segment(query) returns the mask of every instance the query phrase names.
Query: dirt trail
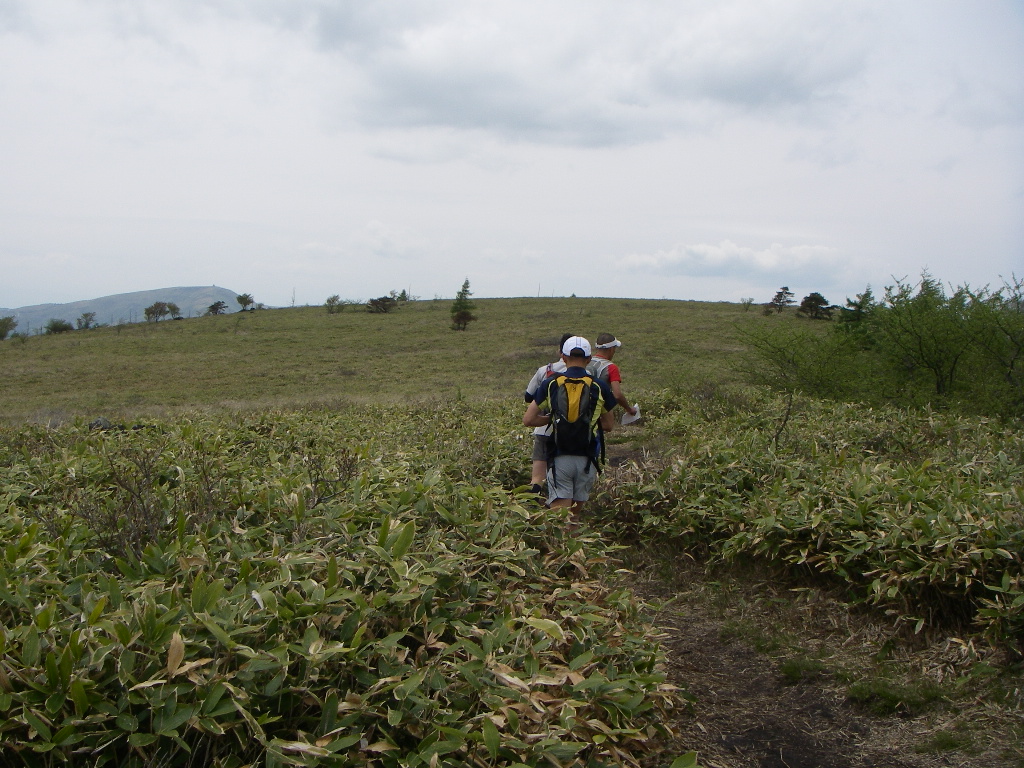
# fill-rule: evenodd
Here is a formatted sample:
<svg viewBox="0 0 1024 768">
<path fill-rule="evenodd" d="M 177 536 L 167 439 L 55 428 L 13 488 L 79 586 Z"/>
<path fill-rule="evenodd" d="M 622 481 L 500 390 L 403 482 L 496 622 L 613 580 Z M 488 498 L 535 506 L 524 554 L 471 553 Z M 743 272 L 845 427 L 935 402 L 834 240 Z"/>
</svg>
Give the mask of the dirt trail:
<svg viewBox="0 0 1024 768">
<path fill-rule="evenodd" d="M 759 652 L 732 631 L 733 621 L 726 610 L 710 605 L 706 595 L 670 587 L 657 575 L 641 568 L 629 579 L 629 585 L 643 600 L 664 605 L 652 618 L 667 654 L 669 682 L 687 690 L 696 700 L 691 712 L 680 712 L 672 723 L 680 753 L 696 749 L 702 768 L 1000 768 L 1020 764 L 995 756 L 966 756 L 959 752 L 919 753 L 914 750 L 932 730 L 935 720 L 872 716 L 848 703 L 844 685 L 824 674 L 794 684 L 788 681 L 771 655 Z M 757 616 L 750 616 L 750 602 L 744 602 L 745 620 L 756 622 Z M 761 608 L 771 613 L 771 601 Z M 829 642 L 840 642 L 835 636 Z"/>
<path fill-rule="evenodd" d="M 1024 768 L 1024 748 L 1014 737 L 1022 728 L 1020 711 L 1010 714 L 974 701 L 967 712 L 941 711 L 918 717 L 871 715 L 848 700 L 848 685 L 833 674 L 851 652 L 865 657 L 884 647 L 896 634 L 891 626 L 852 616 L 843 603 L 812 589 L 798 602 L 791 591 L 767 575 L 739 580 L 731 596 L 718 604 L 714 595 L 722 593 L 704 570 L 681 554 L 670 556 L 676 562 L 666 571 L 665 556 L 647 557 L 634 552 L 627 586 L 657 610 L 652 619 L 666 652 L 669 682 L 687 691 L 695 699 L 691 712 L 680 711 L 671 724 L 676 736 L 676 754 L 696 750 L 701 768 Z M 760 652 L 742 630 L 753 627 L 780 634 L 792 634 L 809 655 L 824 660 L 820 673 L 802 677 L 795 683 L 782 672 L 779 659 L 785 654 Z M 920 751 L 932 740 L 966 725 L 973 730 L 970 751 Z M 912 668 L 949 662 L 940 637 L 929 649 L 915 651 Z M 612 478 L 617 467 L 643 456 L 623 446 L 609 446 L 609 462 Z M 1024 701 L 1024 683 L 1016 690 L 1017 701 Z"/>
</svg>

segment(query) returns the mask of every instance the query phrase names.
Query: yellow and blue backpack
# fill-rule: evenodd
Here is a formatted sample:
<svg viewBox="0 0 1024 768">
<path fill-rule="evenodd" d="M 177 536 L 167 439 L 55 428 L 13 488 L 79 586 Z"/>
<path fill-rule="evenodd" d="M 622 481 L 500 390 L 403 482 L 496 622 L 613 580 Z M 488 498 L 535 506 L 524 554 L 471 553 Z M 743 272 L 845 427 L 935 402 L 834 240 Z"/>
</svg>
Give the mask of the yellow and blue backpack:
<svg viewBox="0 0 1024 768">
<path fill-rule="evenodd" d="M 598 409 L 601 402 L 601 390 L 591 376 L 571 377 L 565 374 L 560 374 L 549 381 L 547 393 L 547 404 L 550 411 L 552 431 L 548 441 L 548 460 L 550 465 L 557 455 L 573 455 L 589 457 L 587 469 L 593 464 L 600 470 L 599 461 L 603 446 L 598 434 Z"/>
</svg>

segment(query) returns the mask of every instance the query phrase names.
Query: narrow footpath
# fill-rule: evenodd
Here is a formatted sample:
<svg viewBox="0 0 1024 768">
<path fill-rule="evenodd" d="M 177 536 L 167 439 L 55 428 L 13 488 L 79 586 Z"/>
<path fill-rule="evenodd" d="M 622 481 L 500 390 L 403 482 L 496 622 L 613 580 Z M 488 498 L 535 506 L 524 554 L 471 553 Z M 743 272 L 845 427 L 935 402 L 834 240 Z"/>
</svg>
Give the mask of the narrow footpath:
<svg viewBox="0 0 1024 768">
<path fill-rule="evenodd" d="M 973 713 L 933 712 L 921 717 L 873 715 L 848 700 L 848 683 L 838 679 L 831 669 L 842 665 L 837 660 L 855 645 L 854 654 L 885 642 L 881 635 L 890 629 L 851 618 L 843 605 L 808 590 L 800 595 L 745 577 L 736 583 L 708 582 L 701 568 L 693 564 L 687 574 L 675 574 L 671 586 L 652 562 L 634 566 L 627 585 L 652 608 L 651 620 L 666 652 L 669 682 L 688 692 L 694 702 L 689 711 L 679 711 L 671 724 L 679 753 L 696 749 L 701 768 L 1007 768 L 1024 765 L 1024 752 L 992 733 L 990 744 L 973 743 L 969 755 L 961 751 L 921 750 L 938 733 L 956 729 L 960 719 L 977 717 Z M 800 644 L 818 660 L 805 675 L 784 665 L 782 643 Z M 1017 756 L 1007 757 L 1007 745 Z"/>
</svg>

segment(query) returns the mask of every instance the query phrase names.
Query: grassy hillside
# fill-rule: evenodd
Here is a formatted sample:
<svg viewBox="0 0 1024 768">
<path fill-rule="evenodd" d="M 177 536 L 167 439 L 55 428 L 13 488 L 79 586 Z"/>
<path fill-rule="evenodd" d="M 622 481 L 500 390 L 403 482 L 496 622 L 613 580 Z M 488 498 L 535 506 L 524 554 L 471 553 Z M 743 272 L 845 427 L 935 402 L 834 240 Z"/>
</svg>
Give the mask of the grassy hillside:
<svg viewBox="0 0 1024 768">
<path fill-rule="evenodd" d="M 0 371 L 7 391 L 2 417 L 9 422 L 59 422 L 77 417 L 125 418 L 194 407 L 285 407 L 352 399 L 359 402 L 406 397 L 411 390 L 418 399 L 461 397 L 484 399 L 517 396 L 536 366 L 553 359 L 557 338 L 566 331 L 592 337 L 607 330 L 624 340 L 616 359 L 624 373 L 624 392 L 634 397 L 665 388 L 688 387 L 705 380 L 734 381 L 745 350 L 740 330 L 766 323 L 813 325 L 789 315 L 765 317 L 754 307 L 747 310 L 737 304 L 658 300 L 526 298 L 477 300 L 477 319 L 464 333 L 449 330 L 449 301 L 413 302 L 388 315 L 368 313 L 355 306 L 332 316 L 319 307 L 290 308 L 97 329 L 0 342 Z"/>
</svg>

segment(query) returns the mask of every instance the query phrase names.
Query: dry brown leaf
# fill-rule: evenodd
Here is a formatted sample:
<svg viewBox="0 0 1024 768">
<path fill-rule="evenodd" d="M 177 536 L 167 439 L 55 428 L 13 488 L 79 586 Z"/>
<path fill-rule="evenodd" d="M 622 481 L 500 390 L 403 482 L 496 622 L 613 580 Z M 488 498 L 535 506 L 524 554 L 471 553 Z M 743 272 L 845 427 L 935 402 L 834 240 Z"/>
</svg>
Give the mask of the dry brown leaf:
<svg viewBox="0 0 1024 768">
<path fill-rule="evenodd" d="M 174 671 L 170 673 L 171 677 L 187 674 L 196 669 L 214 661 L 212 658 L 205 658 L 191 661 L 179 667 Z"/>
<path fill-rule="evenodd" d="M 140 690 L 168 683 L 166 679 L 153 679 L 133 686 L 128 690 L 133 691 Z"/>
<path fill-rule="evenodd" d="M 167 659 L 167 673 L 172 676 L 179 667 L 184 657 L 185 651 L 185 643 L 179 632 L 175 632 L 172 636 L 169 645 Z"/>
</svg>

